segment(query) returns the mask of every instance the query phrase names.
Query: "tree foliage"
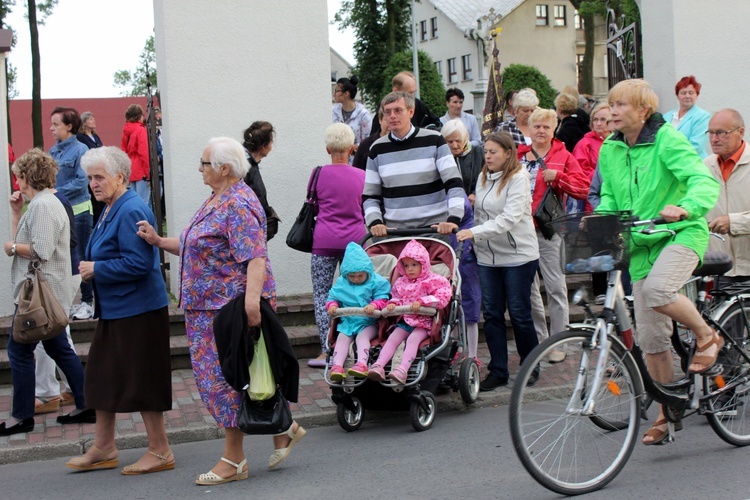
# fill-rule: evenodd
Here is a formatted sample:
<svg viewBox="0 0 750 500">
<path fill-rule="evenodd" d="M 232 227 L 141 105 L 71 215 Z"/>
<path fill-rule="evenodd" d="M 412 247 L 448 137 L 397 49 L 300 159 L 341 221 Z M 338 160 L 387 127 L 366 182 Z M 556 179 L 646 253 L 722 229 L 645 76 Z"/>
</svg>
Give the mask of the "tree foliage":
<svg viewBox="0 0 750 500">
<path fill-rule="evenodd" d="M 396 53 L 407 49 L 410 39 L 410 13 L 409 0 L 344 0 L 341 5 L 341 9 L 335 15 L 334 22 L 338 23 L 340 29 L 352 28 L 355 34 L 354 52 L 357 62 L 355 73 L 360 81 L 360 89 L 364 102 L 374 106 L 381 97 L 385 82 L 389 82 L 393 75 L 386 72 L 386 68 L 392 56 Z"/>
<path fill-rule="evenodd" d="M 531 88 L 535 90 L 540 102 L 541 108 L 554 109 L 554 101 L 557 91 L 552 87 L 550 79 L 534 66 L 530 66 L 519 64 L 511 64 L 504 69 L 503 76 L 503 90 L 519 90 L 523 88 Z"/>
<path fill-rule="evenodd" d="M 432 112 L 440 116 L 446 112 L 445 95 L 446 90 L 444 86 L 440 75 L 437 70 L 433 61 L 427 53 L 422 50 L 418 51 L 419 81 L 420 98 Z M 403 51 L 397 53 L 392 56 L 385 69 L 385 75 L 394 75 L 402 71 L 413 71 L 413 60 L 411 51 Z M 383 97 L 392 90 L 390 79 L 385 82 L 381 92 L 381 97 Z"/>
<path fill-rule="evenodd" d="M 152 34 L 146 41 L 143 49 L 139 57 L 139 67 L 132 71 L 120 70 L 114 73 L 114 85 L 117 87 L 122 87 L 121 95 L 126 96 L 142 96 L 147 94 L 148 83 L 150 83 L 152 92 L 155 92 L 157 87 L 157 74 L 154 43 L 154 37 Z"/>
</svg>

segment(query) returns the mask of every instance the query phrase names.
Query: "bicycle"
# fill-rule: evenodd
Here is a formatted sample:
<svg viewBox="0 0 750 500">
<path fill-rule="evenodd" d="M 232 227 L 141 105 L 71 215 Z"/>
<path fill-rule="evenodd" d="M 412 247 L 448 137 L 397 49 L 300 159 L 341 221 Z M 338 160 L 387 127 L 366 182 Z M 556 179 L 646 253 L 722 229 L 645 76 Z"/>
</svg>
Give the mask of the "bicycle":
<svg viewBox="0 0 750 500">
<path fill-rule="evenodd" d="M 551 491 L 566 495 L 577 495 L 601 489 L 614 479 L 626 464 L 638 439 L 643 400 L 648 396 L 665 407 L 670 441 L 681 427 L 681 418 L 694 413 L 705 415 L 714 431 L 725 441 L 738 447 L 750 444 L 750 282 L 711 290 L 712 302 L 704 285 L 701 294 L 707 306 L 700 311 L 704 320 L 724 338 L 725 345 L 714 368 L 700 375 L 688 375 L 672 383 L 659 384 L 650 377 L 642 352 L 633 335 L 630 315 L 620 281 L 621 271 L 617 268 L 626 262 L 627 241 L 631 230 L 649 234 L 674 231 L 654 227 L 667 222 L 660 218 L 640 221 L 623 214 L 605 215 L 581 222 L 587 214 L 573 214 L 553 222 L 564 240 L 562 261 L 568 274 L 592 271 L 570 265 L 604 255 L 612 257 L 607 264 L 608 280 L 605 303 L 595 322 L 571 325 L 569 330 L 552 336 L 536 347 L 524 362 L 514 383 L 509 410 L 511 434 L 515 450 L 524 467 L 536 481 Z M 732 267 L 731 259 L 726 257 L 705 262 L 694 274 L 699 277 L 722 275 Z M 691 352 L 674 324 L 672 340 L 683 367 L 688 367 Z M 568 356 L 564 362 L 552 366 L 543 360 L 552 350 L 565 350 Z M 527 382 L 539 362 L 544 367 L 535 387 L 527 387 Z"/>
</svg>

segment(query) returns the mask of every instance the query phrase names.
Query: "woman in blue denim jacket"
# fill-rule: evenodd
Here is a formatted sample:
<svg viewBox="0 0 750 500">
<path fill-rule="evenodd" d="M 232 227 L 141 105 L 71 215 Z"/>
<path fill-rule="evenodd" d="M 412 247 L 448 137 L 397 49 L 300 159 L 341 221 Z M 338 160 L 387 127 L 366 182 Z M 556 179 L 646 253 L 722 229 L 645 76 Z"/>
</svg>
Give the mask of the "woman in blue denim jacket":
<svg viewBox="0 0 750 500">
<path fill-rule="evenodd" d="M 88 150 L 87 146 L 77 140 L 76 135 L 81 126 L 81 119 L 77 111 L 71 108 L 56 107 L 52 112 L 50 129 L 57 142 L 48 152 L 58 164 L 58 172 L 56 180 L 56 189 L 68 199 L 73 209 L 78 250 L 80 259 L 84 259 L 84 254 L 91 232 L 93 222 L 91 201 L 87 187 L 88 183 L 86 175 L 81 167 L 80 159 Z M 77 319 L 90 319 L 93 315 L 93 291 L 90 283 L 81 283 L 81 306 L 71 308 L 71 316 Z"/>
</svg>

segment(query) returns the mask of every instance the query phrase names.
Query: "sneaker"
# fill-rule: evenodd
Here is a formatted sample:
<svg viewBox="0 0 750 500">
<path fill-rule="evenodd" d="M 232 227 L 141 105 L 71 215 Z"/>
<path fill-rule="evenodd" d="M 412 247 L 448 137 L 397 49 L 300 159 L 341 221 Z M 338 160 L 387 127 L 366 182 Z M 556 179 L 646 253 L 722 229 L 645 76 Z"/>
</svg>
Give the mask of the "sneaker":
<svg viewBox="0 0 750 500">
<path fill-rule="evenodd" d="M 343 367 L 340 365 L 333 365 L 330 371 L 330 378 L 332 382 L 339 382 L 343 381 L 346 377 Z"/>
<path fill-rule="evenodd" d="M 390 379 L 402 385 L 405 385 L 407 380 L 407 372 L 403 369 L 399 367 L 389 373 L 388 376 Z"/>
<path fill-rule="evenodd" d="M 74 316 L 77 312 L 80 307 L 81 304 L 72 304 L 69 310 L 69 318 L 74 318 Z"/>
<path fill-rule="evenodd" d="M 363 362 L 358 362 L 348 369 L 347 373 L 349 376 L 360 377 L 366 377 L 368 374 L 368 370 L 367 365 Z"/>
<path fill-rule="evenodd" d="M 381 381 L 379 382 L 385 381 L 385 374 L 383 369 L 380 365 L 376 364 L 369 368 L 368 375 L 367 375 L 369 379 L 376 381 Z"/>
<path fill-rule="evenodd" d="M 480 390 L 484 392 L 493 390 L 498 387 L 508 385 L 508 378 L 498 378 L 490 374 L 488 374 L 485 379 L 481 381 L 479 386 Z"/>
<path fill-rule="evenodd" d="M 594 301 L 595 305 L 603 305 L 605 301 L 606 297 L 606 295 L 602 294 L 596 296 Z"/>
<path fill-rule="evenodd" d="M 566 358 L 566 354 L 564 351 L 556 350 L 552 350 L 547 357 L 548 362 L 551 363 L 558 363 L 563 362 Z"/>
<path fill-rule="evenodd" d="M 93 317 L 94 311 L 93 307 L 89 304 L 85 302 L 82 302 L 77 310 L 73 316 L 74 319 L 79 320 L 84 320 L 89 319 Z"/>
</svg>

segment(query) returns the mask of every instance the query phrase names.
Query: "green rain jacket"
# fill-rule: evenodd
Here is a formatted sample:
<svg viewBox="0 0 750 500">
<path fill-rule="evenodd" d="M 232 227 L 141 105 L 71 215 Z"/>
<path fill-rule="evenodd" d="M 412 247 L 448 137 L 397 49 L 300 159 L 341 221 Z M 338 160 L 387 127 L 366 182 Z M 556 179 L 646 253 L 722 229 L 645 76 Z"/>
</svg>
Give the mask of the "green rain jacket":
<svg viewBox="0 0 750 500">
<path fill-rule="evenodd" d="M 634 145 L 629 148 L 622 133 L 618 131 L 604 141 L 600 151 L 599 166 L 603 181 L 601 192 L 601 204 L 597 207 L 596 212 L 617 211 L 628 211 L 642 219 L 656 218 L 666 205 L 677 205 L 689 213 L 688 219 L 663 226 L 678 232 L 674 237 L 667 233 L 647 235 L 633 231 L 630 246 L 630 274 L 634 282 L 646 277 L 661 251 L 669 244 L 679 244 L 694 250 L 701 260 L 707 248 L 709 236 L 705 216 L 716 203 L 719 192 L 719 185 L 684 135 L 665 122 L 661 114 L 655 113 L 645 123 Z"/>
</svg>

